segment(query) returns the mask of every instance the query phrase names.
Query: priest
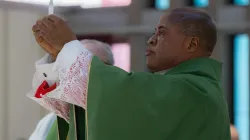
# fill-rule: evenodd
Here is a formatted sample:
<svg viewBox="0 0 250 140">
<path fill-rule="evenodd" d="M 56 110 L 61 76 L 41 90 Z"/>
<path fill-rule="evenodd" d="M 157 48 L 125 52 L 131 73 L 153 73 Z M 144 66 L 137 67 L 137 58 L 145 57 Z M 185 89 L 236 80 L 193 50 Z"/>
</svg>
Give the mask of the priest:
<svg viewBox="0 0 250 140">
<path fill-rule="evenodd" d="M 165 13 L 160 19 L 155 29 L 155 33 L 148 41 L 149 46 L 146 53 L 147 59 L 147 67 L 154 73 L 129 73 L 116 67 L 105 65 L 78 41 L 76 40 L 76 36 L 66 24 L 63 20 L 53 15 L 42 18 L 42 24 L 35 24 L 34 28 L 38 36 L 42 37 L 55 48 L 60 51 L 56 59 L 53 70 L 59 72 L 60 83 L 58 87 L 50 92 L 40 96 L 43 100 L 43 106 L 48 109 L 65 118 L 68 110 L 69 109 L 64 107 L 64 103 L 68 103 L 73 104 L 82 108 L 86 111 L 86 139 L 89 140 L 230 140 L 230 127 L 227 106 L 221 86 L 221 63 L 213 59 L 209 58 L 215 46 L 217 39 L 216 27 L 215 23 L 209 15 L 202 11 L 190 8 L 177 8 Z"/>
</svg>

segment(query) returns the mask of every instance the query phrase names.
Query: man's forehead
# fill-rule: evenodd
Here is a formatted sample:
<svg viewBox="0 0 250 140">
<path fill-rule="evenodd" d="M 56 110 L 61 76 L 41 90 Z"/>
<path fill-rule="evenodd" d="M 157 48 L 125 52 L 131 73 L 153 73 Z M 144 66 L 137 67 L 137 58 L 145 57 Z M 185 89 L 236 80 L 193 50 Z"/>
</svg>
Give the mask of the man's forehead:
<svg viewBox="0 0 250 140">
<path fill-rule="evenodd" d="M 163 14 L 165 15 L 161 16 L 156 28 L 159 29 L 166 28 L 167 30 L 170 26 L 170 22 L 168 20 L 168 14 Z"/>
<path fill-rule="evenodd" d="M 155 26 L 155 30 L 170 30 L 172 26 L 170 24 L 164 23 L 158 23 L 156 27 Z"/>
<path fill-rule="evenodd" d="M 157 29 L 163 28 L 167 28 L 168 29 L 175 25 L 175 23 L 178 23 L 184 21 L 182 20 L 188 18 L 186 17 L 192 18 L 190 17 L 195 18 L 200 17 L 200 15 L 196 13 L 193 13 L 189 11 L 179 11 L 177 12 L 170 12 L 166 13 L 162 16 L 161 16 L 157 26 Z"/>
<path fill-rule="evenodd" d="M 165 15 L 161 16 L 159 21 L 158 24 L 165 25 L 167 24 L 168 20 L 168 15 L 164 14 Z"/>
</svg>

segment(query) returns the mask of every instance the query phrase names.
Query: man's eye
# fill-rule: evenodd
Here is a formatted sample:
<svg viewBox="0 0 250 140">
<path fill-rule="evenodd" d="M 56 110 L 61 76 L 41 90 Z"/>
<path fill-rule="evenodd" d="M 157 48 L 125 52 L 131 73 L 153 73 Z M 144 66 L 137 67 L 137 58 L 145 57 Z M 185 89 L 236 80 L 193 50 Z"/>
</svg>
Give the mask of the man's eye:
<svg viewBox="0 0 250 140">
<path fill-rule="evenodd" d="M 163 31 L 159 31 L 159 35 L 162 35 L 164 32 Z"/>
</svg>

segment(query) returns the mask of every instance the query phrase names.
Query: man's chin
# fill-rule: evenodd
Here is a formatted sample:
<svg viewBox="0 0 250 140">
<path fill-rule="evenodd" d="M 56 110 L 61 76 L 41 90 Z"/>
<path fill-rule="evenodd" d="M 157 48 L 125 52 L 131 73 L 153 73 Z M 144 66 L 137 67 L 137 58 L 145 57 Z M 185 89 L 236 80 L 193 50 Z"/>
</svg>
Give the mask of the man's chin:
<svg viewBox="0 0 250 140">
<path fill-rule="evenodd" d="M 155 66 L 151 63 L 150 64 L 147 60 L 147 63 L 146 63 L 148 71 L 153 73 L 154 72 L 155 72 L 154 68 L 155 70 Z"/>
<path fill-rule="evenodd" d="M 160 65 L 156 65 L 158 64 L 152 61 L 149 61 L 147 60 L 146 64 L 148 71 L 152 73 L 157 72 L 161 70 L 159 66 Z"/>
</svg>

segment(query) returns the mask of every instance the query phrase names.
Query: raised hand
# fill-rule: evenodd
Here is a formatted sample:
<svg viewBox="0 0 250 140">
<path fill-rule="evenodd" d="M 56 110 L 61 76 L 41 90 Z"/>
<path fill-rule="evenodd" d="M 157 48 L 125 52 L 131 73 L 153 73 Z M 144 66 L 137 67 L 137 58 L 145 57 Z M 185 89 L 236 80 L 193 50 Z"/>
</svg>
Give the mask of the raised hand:
<svg viewBox="0 0 250 140">
<path fill-rule="evenodd" d="M 49 54 L 50 54 L 51 57 L 53 61 L 55 61 L 59 52 L 61 51 L 59 50 L 58 50 L 54 47 L 53 47 L 41 36 L 39 32 L 41 31 L 39 29 L 38 31 L 37 24 L 39 24 L 43 22 L 40 20 L 38 20 L 36 24 L 32 27 L 32 30 L 34 34 L 35 38 L 37 42 L 43 50 Z"/>
<path fill-rule="evenodd" d="M 66 24 L 62 19 L 54 15 L 49 15 L 51 16 L 45 17 L 41 20 L 41 22 L 39 21 L 38 20 L 36 25 L 34 25 L 34 30 L 37 31 L 37 37 L 41 37 L 45 39 L 44 40 L 54 48 L 58 50 L 61 50 L 65 44 L 69 42 L 77 39 L 76 36 Z"/>
</svg>

